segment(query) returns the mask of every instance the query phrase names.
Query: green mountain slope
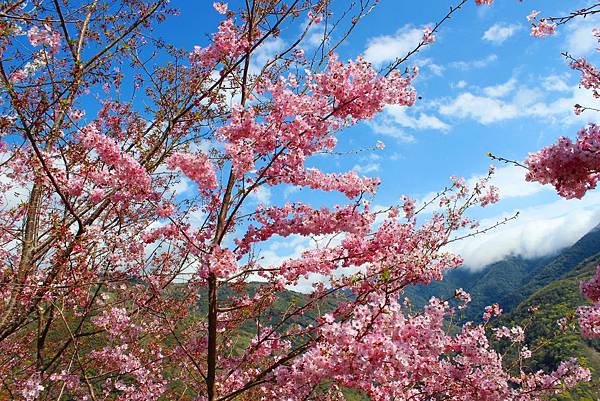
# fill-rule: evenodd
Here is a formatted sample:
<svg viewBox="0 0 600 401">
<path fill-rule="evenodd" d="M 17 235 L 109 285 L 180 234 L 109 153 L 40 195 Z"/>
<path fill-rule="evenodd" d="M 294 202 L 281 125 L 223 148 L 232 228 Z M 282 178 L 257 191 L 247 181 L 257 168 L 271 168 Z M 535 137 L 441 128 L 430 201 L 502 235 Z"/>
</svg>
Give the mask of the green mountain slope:
<svg viewBox="0 0 600 401">
<path fill-rule="evenodd" d="M 572 246 L 563 250 L 557 257 L 534 272 L 528 280 L 521 286 L 517 288 L 506 297 L 499 300 L 502 306 L 509 310 L 513 309 L 517 305 L 538 290 L 546 285 L 570 272 L 587 259 L 595 255 L 600 252 L 600 228 L 596 227 L 585 235 Z"/>
<path fill-rule="evenodd" d="M 542 370 L 547 371 L 555 369 L 561 361 L 571 358 L 576 358 L 593 372 L 593 382 L 578 386 L 576 390 L 555 399 L 560 400 L 598 400 L 600 396 L 600 340 L 591 341 L 582 338 L 576 323 L 576 311 L 578 307 L 588 303 L 579 292 L 579 283 L 593 275 L 596 266 L 600 261 L 600 253 L 588 259 L 558 279 L 540 288 L 522 302 L 516 306 L 512 312 L 505 315 L 495 324 L 510 326 L 518 325 L 526 327 L 526 341 L 530 349 L 535 350 L 534 357 L 528 363 L 527 367 L 533 370 Z M 572 318 L 572 322 L 563 331 L 556 321 L 567 316 Z M 531 307 L 538 307 L 537 311 L 532 314 Z"/>
<path fill-rule="evenodd" d="M 456 288 L 462 288 L 471 294 L 473 300 L 471 306 L 465 312 L 464 321 L 479 321 L 485 306 L 498 302 L 505 311 L 510 311 L 536 291 L 573 270 L 584 261 L 600 252 L 600 231 L 597 227 L 585 235 L 574 244 L 555 255 L 530 260 L 519 257 L 510 257 L 504 260 L 494 263 L 479 271 L 472 272 L 465 268 L 461 268 L 448 272 L 442 281 L 432 283 L 427 286 L 417 286 L 409 288 L 405 291 L 405 295 L 417 306 L 423 306 L 432 296 L 447 298 L 452 296 Z"/>
<path fill-rule="evenodd" d="M 508 297 L 517 288 L 521 287 L 529 280 L 533 273 L 551 259 L 547 257 L 532 260 L 528 260 L 521 257 L 511 257 L 492 264 L 481 270 L 473 272 L 464 267 L 448 272 L 442 281 L 434 282 L 427 286 L 421 285 L 408 288 L 404 294 L 417 306 L 422 306 L 433 296 L 441 298 L 448 298 L 453 296 L 455 289 L 462 288 L 471 294 L 473 300 L 471 307 L 465 310 L 464 321 L 478 321 L 484 307 L 490 304 L 498 302 Z"/>
</svg>

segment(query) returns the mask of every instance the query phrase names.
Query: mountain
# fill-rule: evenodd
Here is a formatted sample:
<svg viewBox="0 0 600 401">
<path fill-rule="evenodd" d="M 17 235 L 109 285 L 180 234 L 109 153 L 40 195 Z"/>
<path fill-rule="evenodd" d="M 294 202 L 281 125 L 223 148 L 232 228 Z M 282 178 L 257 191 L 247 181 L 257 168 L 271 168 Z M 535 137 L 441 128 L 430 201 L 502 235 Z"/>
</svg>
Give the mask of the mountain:
<svg viewBox="0 0 600 401">
<path fill-rule="evenodd" d="M 466 268 L 461 268 L 447 272 L 443 280 L 434 282 L 429 285 L 421 285 L 412 287 L 405 290 L 405 295 L 417 306 L 422 306 L 433 296 L 441 298 L 451 298 L 457 288 L 462 288 L 471 294 L 472 298 L 471 306 L 465 310 L 464 321 L 477 321 L 485 306 L 505 299 L 517 288 L 523 286 L 535 271 L 548 262 L 548 258 L 543 258 L 528 260 L 521 257 L 511 257 L 504 260 L 494 263 L 479 271 L 471 271 Z"/>
<path fill-rule="evenodd" d="M 441 298 L 448 298 L 452 296 L 456 288 L 462 288 L 471 294 L 472 302 L 470 306 L 465 312 L 463 321 L 479 321 L 485 306 L 498 302 L 505 311 L 510 311 L 538 290 L 571 271 L 587 259 L 600 253 L 600 228 L 596 227 L 581 238 L 573 245 L 564 249 L 557 254 L 534 259 L 530 259 L 514 256 L 492 264 L 478 271 L 471 271 L 465 267 L 447 272 L 443 280 L 434 282 L 429 285 L 414 286 L 406 289 L 405 294 L 416 306 L 422 306 L 433 296 Z"/>
<path fill-rule="evenodd" d="M 525 343 L 534 355 L 532 359 L 523 361 L 523 368 L 528 371 L 542 370 L 548 372 L 555 370 L 561 361 L 577 358 L 579 363 L 589 368 L 592 373 L 592 381 L 580 385 L 567 393 L 548 399 L 552 401 L 600 401 L 600 340 L 587 340 L 582 337 L 576 322 L 576 308 L 589 303 L 579 292 L 579 283 L 591 277 L 600 261 L 600 229 L 595 228 L 569 247 L 562 250 L 558 254 L 530 260 L 519 257 L 511 257 L 493 264 L 482 270 L 473 272 L 463 268 L 448 272 L 443 281 L 434 282 L 427 286 L 422 285 L 409 288 L 404 293 L 417 306 L 424 305 L 431 296 L 446 298 L 452 297 L 456 288 L 463 288 L 471 293 L 473 300 L 464 317 L 464 321 L 479 320 L 485 306 L 498 301 L 507 313 L 496 321 L 490 322 L 488 334 L 493 337 L 492 328 L 500 326 L 512 327 L 518 324 L 525 329 L 526 335 Z M 500 343 L 496 349 L 504 355 L 505 366 L 519 366 L 515 351 Z M 566 330 L 560 330 L 557 320 L 570 316 L 570 323 Z M 532 307 L 536 307 L 537 311 L 532 313 Z"/>
<path fill-rule="evenodd" d="M 565 249 L 556 256 L 551 262 L 544 265 L 537 269 L 526 282 L 500 301 L 505 308 L 511 309 L 539 289 L 570 272 L 587 259 L 592 257 L 600 252 L 600 226 L 597 226 L 581 238 L 572 246 Z"/>
<path fill-rule="evenodd" d="M 505 315 L 496 322 L 495 326 L 503 326 L 511 327 L 517 325 L 526 328 L 526 342 L 530 350 L 536 350 L 532 359 L 526 362 L 525 367 L 531 370 L 540 370 L 548 371 L 556 369 L 560 362 L 572 358 L 577 358 L 581 364 L 589 368 L 592 372 L 592 382 L 580 385 L 574 390 L 555 399 L 562 401 L 572 400 L 591 401 L 600 399 L 600 340 L 587 340 L 582 337 L 576 322 L 576 312 L 578 307 L 588 303 L 579 292 L 579 283 L 590 278 L 594 274 L 595 268 L 600 261 L 600 254 L 596 254 L 568 271 L 559 278 L 536 290 L 524 300 L 514 307 L 513 311 Z M 570 317 L 571 321 L 566 330 L 561 330 L 557 321 L 565 317 Z M 555 272 L 556 265 L 547 270 Z M 566 265 L 570 264 L 566 259 L 562 259 Z M 548 277 L 545 272 L 540 277 Z M 538 308 L 532 313 L 532 307 Z"/>
<path fill-rule="evenodd" d="M 582 337 L 576 322 L 577 308 L 588 303 L 579 291 L 579 282 L 591 278 L 600 260 L 600 228 L 596 227 L 573 244 L 554 255 L 529 260 L 519 257 L 511 257 L 488 266 L 483 270 L 472 272 L 465 268 L 449 271 L 443 281 L 435 282 L 428 286 L 415 286 L 407 289 L 404 294 L 411 299 L 415 305 L 421 306 L 432 296 L 447 298 L 452 296 L 456 288 L 462 288 L 471 294 L 473 301 L 463 316 L 463 321 L 480 321 L 484 306 L 498 302 L 505 311 L 505 315 L 497 321 L 493 321 L 489 329 L 499 326 L 511 327 L 517 325 L 525 328 L 528 349 L 535 350 L 533 359 L 524 362 L 524 368 L 531 371 L 542 370 L 548 372 L 556 369 L 560 362 L 574 357 L 592 371 L 593 382 L 583 384 L 568 393 L 551 399 L 555 401 L 589 401 L 600 400 L 600 340 L 587 340 Z M 498 347 L 498 351 L 504 354 L 507 367 L 518 360 L 513 350 Z M 570 324 L 566 330 L 560 330 L 557 320 L 570 316 Z M 538 308 L 533 314 L 532 307 Z"/>
</svg>

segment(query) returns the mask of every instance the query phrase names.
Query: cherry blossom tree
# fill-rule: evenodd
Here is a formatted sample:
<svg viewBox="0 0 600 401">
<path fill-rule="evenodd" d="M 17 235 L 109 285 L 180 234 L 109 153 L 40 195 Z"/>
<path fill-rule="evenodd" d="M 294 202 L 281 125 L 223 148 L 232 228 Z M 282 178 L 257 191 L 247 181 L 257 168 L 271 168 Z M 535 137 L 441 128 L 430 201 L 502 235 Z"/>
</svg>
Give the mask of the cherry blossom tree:
<svg viewBox="0 0 600 401">
<path fill-rule="evenodd" d="M 334 52 L 368 13 L 375 12 L 377 1 L 341 2 L 344 11 L 336 16 L 329 0 L 249 0 L 232 4 L 214 3 L 214 11 L 223 17 L 207 45 L 182 50 L 158 37 L 156 26 L 178 12 L 166 0 L 8 1 L 0 4 L 0 152 L 0 182 L 2 186 L 0 286 L 0 399 L 165 400 L 342 400 L 344 391 L 351 388 L 376 400 L 538 400 L 589 379 L 589 371 L 568 360 L 550 374 L 507 368 L 486 337 L 487 320 L 501 313 L 499 306 L 487 308 L 483 325 L 469 324 L 451 334 L 446 322 L 470 297 L 459 290 L 454 301 L 433 299 L 419 312 L 399 301 L 406 286 L 442 278 L 444 270 L 461 265 L 461 258 L 445 251 L 445 245 L 473 232 L 484 232 L 464 214 L 470 208 L 498 201 L 497 191 L 488 185 L 489 175 L 470 189 L 457 177 L 429 203 L 439 206 L 430 218 L 416 221 L 426 206 L 407 199 L 384 210 L 372 210 L 368 202 L 380 181 L 351 172 L 322 171 L 312 164 L 313 156 L 328 157 L 346 128 L 377 115 L 387 105 L 412 106 L 417 96 L 412 84 L 418 69 L 405 66 L 411 54 L 434 42 L 437 30 L 468 1 L 459 2 L 436 26 L 424 28 L 423 40 L 412 52 L 378 72 L 361 57 L 344 62 Z M 338 204 L 316 208 L 297 199 L 281 205 L 256 205 L 252 197 L 270 187 L 337 193 Z M 261 258 L 261 251 L 273 238 L 315 237 L 314 245 L 278 264 Z M 290 302 L 280 314 L 272 313 L 284 290 L 313 277 L 319 277 L 301 302 Z M 265 60 L 256 54 L 290 27 L 302 27 L 302 32 Z M 496 333 L 522 347 L 518 327 Z M 316 47 L 307 42 L 317 29 L 322 39 Z"/>
</svg>

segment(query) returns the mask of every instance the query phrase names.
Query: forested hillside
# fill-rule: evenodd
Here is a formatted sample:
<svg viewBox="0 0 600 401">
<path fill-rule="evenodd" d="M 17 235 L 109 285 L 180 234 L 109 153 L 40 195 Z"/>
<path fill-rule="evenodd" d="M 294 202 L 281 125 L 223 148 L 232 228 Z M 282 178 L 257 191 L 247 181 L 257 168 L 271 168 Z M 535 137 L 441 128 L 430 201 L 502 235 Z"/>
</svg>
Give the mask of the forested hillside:
<svg viewBox="0 0 600 401">
<path fill-rule="evenodd" d="M 526 328 L 526 342 L 531 350 L 536 350 L 533 357 L 526 366 L 534 370 L 540 369 L 549 371 L 557 367 L 561 361 L 571 358 L 578 358 L 580 362 L 592 370 L 593 374 L 593 382 L 581 385 L 569 394 L 557 399 L 564 400 L 597 400 L 600 395 L 600 340 L 586 340 L 582 336 L 574 318 L 578 307 L 587 303 L 579 291 L 579 282 L 591 278 L 600 259 L 600 255 L 596 255 L 580 264 L 560 278 L 539 289 L 521 303 L 511 312 L 502 317 L 496 324 L 509 327 L 519 325 Z"/>
<path fill-rule="evenodd" d="M 406 296 L 417 306 L 422 306 L 433 296 L 444 298 L 452 297 L 456 288 L 461 288 L 470 293 L 473 299 L 471 305 L 465 312 L 464 321 L 478 321 L 485 306 L 498 302 L 505 311 L 513 310 L 518 304 L 525 300 L 536 291 L 573 270 L 576 266 L 600 252 L 600 231 L 597 226 L 571 246 L 562 250 L 558 254 L 530 260 L 515 256 L 492 264 L 481 270 L 473 272 L 464 267 L 448 272 L 443 281 L 435 282 L 427 286 L 421 285 L 409 288 L 405 292 Z"/>
<path fill-rule="evenodd" d="M 533 358 L 524 364 L 525 369 L 550 371 L 556 368 L 560 362 L 572 358 L 577 358 L 593 372 L 593 381 L 583 385 L 555 400 L 597 400 L 600 394 L 600 340 L 587 340 L 582 337 L 575 318 L 577 308 L 588 303 L 579 291 L 580 282 L 591 278 L 600 259 L 600 230 L 596 227 L 571 246 L 554 255 L 531 260 L 518 257 L 511 257 L 491 265 L 480 271 L 472 272 L 465 268 L 449 272 L 444 280 L 427 286 L 418 286 L 410 288 L 405 292 L 415 305 L 421 306 L 432 296 L 447 298 L 452 296 L 456 288 L 462 288 L 471 294 L 473 300 L 470 306 L 461 314 L 463 321 L 480 321 L 484 306 L 498 302 L 506 313 L 489 328 L 501 326 L 511 327 L 517 325 L 526 328 L 526 343 L 533 352 Z M 498 348 L 505 354 L 506 363 L 510 365 L 515 358 L 511 349 Z M 566 317 L 566 322 L 561 327 L 558 322 Z"/>
</svg>

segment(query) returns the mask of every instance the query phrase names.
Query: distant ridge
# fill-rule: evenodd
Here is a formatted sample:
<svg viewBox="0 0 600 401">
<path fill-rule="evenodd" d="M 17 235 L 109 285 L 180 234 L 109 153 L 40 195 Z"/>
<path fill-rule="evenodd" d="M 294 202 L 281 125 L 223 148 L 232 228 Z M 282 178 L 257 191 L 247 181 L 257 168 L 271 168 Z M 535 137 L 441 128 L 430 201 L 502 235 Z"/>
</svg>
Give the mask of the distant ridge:
<svg viewBox="0 0 600 401">
<path fill-rule="evenodd" d="M 573 358 L 577 358 L 579 363 L 591 370 L 592 376 L 591 382 L 581 384 L 574 389 L 552 400 L 563 401 L 569 401 L 573 400 L 584 401 L 600 400 L 600 340 L 591 340 L 583 338 L 576 322 L 572 323 L 567 330 L 559 330 L 558 321 L 568 316 L 575 318 L 578 307 L 589 303 L 581 294 L 579 288 L 581 281 L 589 279 L 593 274 L 600 259 L 600 253 L 586 259 L 559 278 L 538 289 L 498 320 L 493 322 L 493 326 L 504 326 L 513 327 L 517 325 L 526 328 L 526 343 L 529 348 L 537 350 L 532 359 L 527 362 L 528 368 L 533 371 L 542 370 L 548 372 L 556 369 L 561 362 Z M 536 312 L 531 313 L 531 307 L 535 307 Z"/>
<path fill-rule="evenodd" d="M 460 268 L 448 272 L 442 281 L 434 282 L 426 286 L 422 285 L 406 288 L 405 295 L 417 306 L 422 306 L 433 296 L 444 298 L 451 297 L 457 288 L 462 288 L 471 294 L 473 300 L 471 306 L 465 310 L 464 321 L 479 321 L 484 307 L 493 303 L 499 303 L 505 311 L 510 311 L 536 291 L 566 274 L 587 259 L 600 253 L 600 223 L 584 235 L 572 245 L 552 255 L 538 258 L 528 259 L 518 256 L 511 256 L 501 261 L 490 264 L 483 269 L 473 272 L 465 268 Z"/>
<path fill-rule="evenodd" d="M 574 244 L 560 252 L 551 262 L 543 265 L 534 271 L 530 278 L 521 286 L 500 301 L 509 310 L 513 308 L 532 294 L 539 289 L 560 278 L 572 270 L 587 259 L 592 257 L 600 252 L 600 225 L 597 225 Z"/>
</svg>

